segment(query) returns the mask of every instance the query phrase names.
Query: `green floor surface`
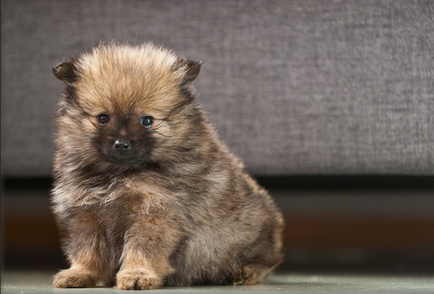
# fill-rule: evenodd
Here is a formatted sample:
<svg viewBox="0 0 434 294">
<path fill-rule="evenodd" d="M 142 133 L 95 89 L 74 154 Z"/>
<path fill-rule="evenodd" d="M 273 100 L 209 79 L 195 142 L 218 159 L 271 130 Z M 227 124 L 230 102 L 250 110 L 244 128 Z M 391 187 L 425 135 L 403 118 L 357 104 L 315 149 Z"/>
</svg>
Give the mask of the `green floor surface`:
<svg viewBox="0 0 434 294">
<path fill-rule="evenodd" d="M 434 277 L 423 277 L 419 276 L 415 277 L 408 276 L 406 277 L 354 275 L 309 275 L 287 274 L 272 275 L 269 279 L 269 283 L 265 285 L 245 286 L 203 286 L 179 288 L 165 288 L 146 292 L 182 294 L 187 293 L 222 293 L 226 292 L 243 293 L 276 293 L 276 292 L 297 294 L 298 293 L 408 293 L 434 293 Z M 93 294 L 108 293 L 126 293 L 126 291 L 121 291 L 110 288 L 72 289 L 57 289 L 52 286 L 51 282 L 53 273 L 45 272 L 10 271 L 2 273 L 1 289 L 1 293 L 10 294 L 14 293 L 18 294 L 63 293 L 67 294 L 72 293 L 89 293 Z"/>
</svg>

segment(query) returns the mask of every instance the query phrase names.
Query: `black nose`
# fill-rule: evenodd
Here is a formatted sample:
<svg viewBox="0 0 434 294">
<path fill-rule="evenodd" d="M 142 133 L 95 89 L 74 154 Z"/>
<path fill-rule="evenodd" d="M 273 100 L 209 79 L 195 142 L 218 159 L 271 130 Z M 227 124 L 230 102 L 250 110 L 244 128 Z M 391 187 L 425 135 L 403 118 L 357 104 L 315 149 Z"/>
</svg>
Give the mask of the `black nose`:
<svg viewBox="0 0 434 294">
<path fill-rule="evenodd" d="M 131 145 L 129 141 L 121 140 L 116 140 L 113 146 L 115 150 L 121 153 L 124 151 L 128 151 L 131 147 Z"/>
</svg>

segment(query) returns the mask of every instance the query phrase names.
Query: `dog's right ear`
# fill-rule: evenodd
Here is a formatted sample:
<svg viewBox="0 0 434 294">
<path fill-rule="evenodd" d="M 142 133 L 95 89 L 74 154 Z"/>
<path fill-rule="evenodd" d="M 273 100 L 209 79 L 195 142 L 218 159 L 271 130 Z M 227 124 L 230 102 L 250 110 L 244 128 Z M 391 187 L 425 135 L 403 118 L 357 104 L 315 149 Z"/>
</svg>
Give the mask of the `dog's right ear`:
<svg viewBox="0 0 434 294">
<path fill-rule="evenodd" d="M 53 73 L 57 78 L 61 80 L 66 84 L 70 84 L 74 83 L 77 79 L 77 69 L 75 65 L 73 60 L 67 60 L 69 61 L 64 61 L 55 65 L 52 69 Z"/>
</svg>

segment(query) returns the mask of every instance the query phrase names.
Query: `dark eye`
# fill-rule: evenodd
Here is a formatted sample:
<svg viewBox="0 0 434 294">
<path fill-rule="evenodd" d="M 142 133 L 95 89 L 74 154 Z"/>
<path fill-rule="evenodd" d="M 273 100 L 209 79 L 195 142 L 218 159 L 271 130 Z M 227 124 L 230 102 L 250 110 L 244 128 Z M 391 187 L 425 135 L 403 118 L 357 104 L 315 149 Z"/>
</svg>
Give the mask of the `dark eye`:
<svg viewBox="0 0 434 294">
<path fill-rule="evenodd" d="M 140 123 L 143 127 L 148 128 L 152 127 L 152 126 L 154 122 L 154 118 L 151 116 L 145 116 L 141 119 Z"/>
<path fill-rule="evenodd" d="M 104 126 L 105 124 L 109 122 L 110 118 L 107 114 L 102 114 L 98 115 L 97 119 L 98 123 L 100 126 Z"/>
</svg>

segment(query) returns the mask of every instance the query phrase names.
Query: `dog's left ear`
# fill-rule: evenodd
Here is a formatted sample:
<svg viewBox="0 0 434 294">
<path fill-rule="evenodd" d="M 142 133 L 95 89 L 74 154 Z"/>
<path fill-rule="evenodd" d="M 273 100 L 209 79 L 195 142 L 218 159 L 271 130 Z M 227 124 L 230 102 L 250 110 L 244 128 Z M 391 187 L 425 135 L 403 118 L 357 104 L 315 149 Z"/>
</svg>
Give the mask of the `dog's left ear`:
<svg viewBox="0 0 434 294">
<path fill-rule="evenodd" d="M 67 60 L 69 61 L 64 61 L 53 66 L 52 71 L 55 76 L 66 84 L 70 84 L 75 82 L 77 79 L 77 70 L 73 60 Z"/>
<path fill-rule="evenodd" d="M 185 70 L 185 72 L 182 83 L 181 84 L 181 88 L 188 88 L 191 83 L 196 79 L 199 74 L 201 68 L 202 62 L 203 61 L 198 61 L 188 60 L 185 58 L 178 58 L 178 59 L 175 65 L 175 71 L 181 69 L 181 68 Z"/>
</svg>

